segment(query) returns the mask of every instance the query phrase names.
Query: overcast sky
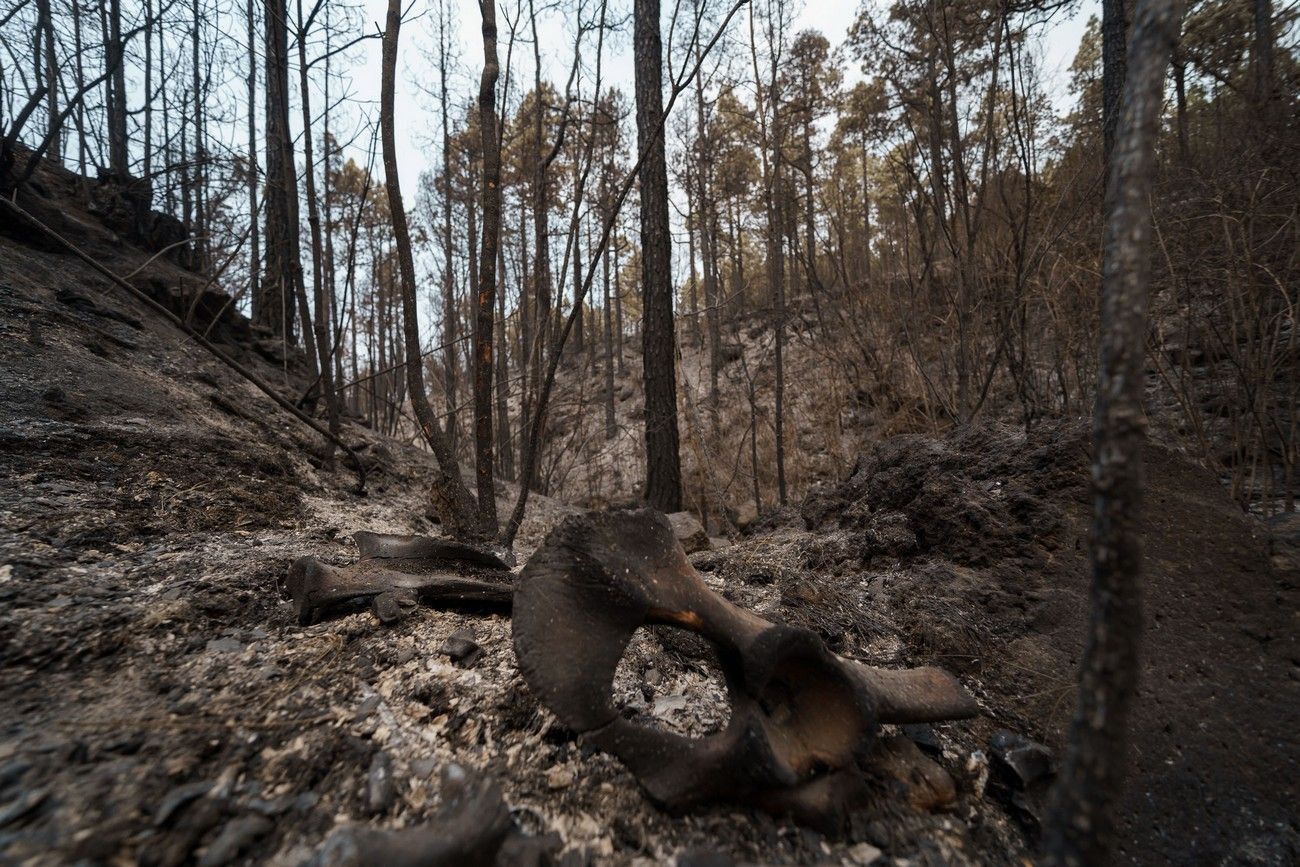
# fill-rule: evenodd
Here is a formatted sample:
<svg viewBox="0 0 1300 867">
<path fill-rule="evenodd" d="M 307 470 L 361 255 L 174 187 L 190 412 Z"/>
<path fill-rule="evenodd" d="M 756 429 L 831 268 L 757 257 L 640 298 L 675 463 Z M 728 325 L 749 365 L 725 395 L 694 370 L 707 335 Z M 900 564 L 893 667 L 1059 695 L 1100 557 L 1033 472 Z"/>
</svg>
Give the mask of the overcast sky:
<svg viewBox="0 0 1300 867">
<path fill-rule="evenodd" d="M 411 5 L 413 21 L 403 26 L 400 47 L 398 88 L 395 96 L 400 178 L 408 207 L 413 205 L 420 172 L 437 164 L 439 149 L 431 147 L 439 121 L 436 102 L 421 91 L 420 85 L 431 89 L 437 86 L 436 70 L 427 54 L 433 43 L 432 2 L 419 0 Z M 1098 14 L 1099 0 L 1081 0 L 1072 16 L 1060 13 L 1047 29 L 1042 72 L 1051 85 L 1058 112 L 1065 109 L 1067 75 L 1089 15 Z M 459 70 L 453 86 L 459 100 L 474 98 L 483 61 L 478 0 L 457 0 Z M 826 35 L 833 47 L 841 44 L 858 13 L 858 3 L 839 0 L 819 0 L 800 9 L 791 32 L 813 27 Z M 549 79 L 563 80 L 571 57 L 571 33 L 563 12 L 548 12 L 541 25 L 544 62 Z M 380 43 L 372 39 L 359 50 L 358 65 L 350 71 L 353 91 L 360 99 L 378 101 L 380 78 Z M 626 35 L 606 51 L 604 79 L 631 96 L 633 90 L 630 37 Z M 521 84 L 532 75 L 531 45 L 516 45 L 511 100 L 517 99 Z M 384 26 L 387 0 L 364 0 L 368 29 Z M 731 22 L 729 33 L 738 39 L 747 38 L 746 11 L 742 10 Z M 500 61 L 505 63 L 507 24 L 498 11 Z M 362 161 L 366 142 L 361 142 L 350 154 Z M 853 67 L 842 70 L 849 82 L 861 74 Z M 889 5 L 881 0 L 866 1 L 882 11 Z M 664 18 L 671 14 L 672 3 L 664 0 Z M 587 46 L 586 56 L 591 59 L 595 46 Z"/>
</svg>

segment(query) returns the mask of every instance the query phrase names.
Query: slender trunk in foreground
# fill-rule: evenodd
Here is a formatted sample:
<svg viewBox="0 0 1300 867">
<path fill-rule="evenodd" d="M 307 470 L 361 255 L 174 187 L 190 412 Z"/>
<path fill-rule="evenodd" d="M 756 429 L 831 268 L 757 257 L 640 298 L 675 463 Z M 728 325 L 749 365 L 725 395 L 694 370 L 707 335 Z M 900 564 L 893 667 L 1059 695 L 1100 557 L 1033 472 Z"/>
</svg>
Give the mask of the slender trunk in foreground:
<svg viewBox="0 0 1300 867">
<path fill-rule="evenodd" d="M 1140 588 L 1142 557 L 1139 523 L 1142 489 L 1144 346 L 1152 228 L 1150 202 L 1167 64 L 1178 35 L 1184 0 L 1140 0 L 1135 16 L 1122 109 L 1110 162 L 1103 255 L 1102 322 L 1097 401 L 1094 420 L 1094 514 L 1092 532 L 1092 615 L 1080 675 L 1079 703 L 1071 730 L 1070 741 L 1049 818 L 1044 847 L 1050 864 L 1101 865 L 1110 861 L 1126 767 L 1128 712 L 1137 687 L 1139 668 L 1138 645 L 1142 628 Z"/>
<path fill-rule="evenodd" d="M 414 270 L 410 235 L 401 195 L 395 150 L 394 113 L 395 68 L 401 17 L 401 0 L 389 0 L 382 50 L 381 107 L 381 134 L 385 180 L 400 273 L 407 383 L 411 404 L 421 431 L 432 450 L 443 474 L 442 491 L 455 514 L 443 517 L 452 527 L 475 533 L 482 531 L 477 506 L 461 478 L 458 464 L 429 402 L 425 388 L 420 344 Z"/>
<path fill-rule="evenodd" d="M 494 306 L 495 302 L 500 221 L 500 187 L 501 157 L 496 114 L 495 91 L 499 70 L 494 0 L 480 0 L 485 64 L 482 72 L 478 101 L 483 158 L 482 208 L 483 222 L 474 341 L 475 368 L 474 373 L 475 464 L 479 508 L 484 532 L 495 535 L 498 527 L 495 499 L 492 412 Z"/>
</svg>

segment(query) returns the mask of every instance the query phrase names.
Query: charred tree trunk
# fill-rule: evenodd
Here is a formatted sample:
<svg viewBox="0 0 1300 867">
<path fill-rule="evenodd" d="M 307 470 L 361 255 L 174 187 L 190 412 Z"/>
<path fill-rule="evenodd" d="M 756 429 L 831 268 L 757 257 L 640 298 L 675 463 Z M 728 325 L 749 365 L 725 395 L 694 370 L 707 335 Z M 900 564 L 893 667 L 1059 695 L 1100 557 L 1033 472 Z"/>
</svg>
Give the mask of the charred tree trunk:
<svg viewBox="0 0 1300 867">
<path fill-rule="evenodd" d="M 531 182 L 533 229 L 534 235 L 533 278 L 535 295 L 533 344 L 530 348 L 530 364 L 532 368 L 534 396 L 540 392 L 542 374 L 548 354 L 551 331 L 551 307 L 552 285 L 550 259 L 549 216 L 546 192 L 546 176 L 547 164 L 543 153 L 544 143 L 544 107 L 541 74 L 541 55 L 534 1 L 530 0 L 529 7 L 534 49 L 533 158 L 536 162 Z M 537 489 L 540 482 L 540 475 L 536 475 L 520 481 Z M 543 434 L 536 447 L 540 450 L 545 444 L 545 420 L 541 427 Z M 534 460 L 530 464 L 540 472 L 540 461 Z M 530 445 L 525 441 L 523 448 L 530 449 Z"/>
<path fill-rule="evenodd" d="M 443 198 L 443 319 L 442 326 L 444 390 L 447 408 L 447 432 L 450 447 L 455 451 L 458 430 L 456 393 L 458 377 L 457 321 L 453 243 L 451 140 L 449 118 L 450 110 L 447 80 L 449 46 L 446 31 L 446 4 L 439 4 L 439 74 L 441 109 L 442 151 L 445 188 Z"/>
<path fill-rule="evenodd" d="M 708 401 L 715 430 L 718 422 L 719 382 L 721 351 L 718 273 L 718 222 L 716 204 L 712 190 L 712 159 L 707 134 L 704 108 L 703 71 L 697 73 L 695 80 L 698 167 L 695 177 L 701 212 L 701 251 L 703 259 L 704 298 L 708 339 L 710 383 Z M 698 45 L 696 52 L 697 65 L 701 59 Z"/>
<path fill-rule="evenodd" d="M 496 108 L 496 85 L 499 72 L 495 10 L 495 0 L 480 0 L 484 54 L 485 59 L 478 97 L 479 117 L 482 148 L 482 190 L 483 232 L 480 253 L 474 348 L 475 362 L 474 381 L 475 451 L 477 491 L 483 532 L 495 535 L 498 528 L 494 481 L 492 406 L 494 308 L 496 291 L 501 199 L 500 190 L 501 155 Z"/>
<path fill-rule="evenodd" d="M 673 293 L 671 277 L 671 245 L 667 191 L 667 175 L 664 139 L 659 133 L 663 107 L 661 63 L 662 57 L 658 0 L 635 0 L 633 15 L 636 113 L 639 149 L 646 155 L 640 169 L 640 200 L 643 308 L 643 349 L 647 466 L 645 494 L 650 505 L 667 514 L 681 509 L 681 477 L 677 418 L 674 346 Z"/>
<path fill-rule="evenodd" d="M 1125 12 L 1125 0 L 1102 0 L 1102 79 L 1103 101 L 1103 143 L 1104 163 L 1108 172 L 1115 138 L 1126 74 L 1127 22 Z"/>
<path fill-rule="evenodd" d="M 53 20 L 49 0 L 38 0 L 38 16 L 41 21 L 37 38 L 37 60 L 38 66 L 43 64 L 43 76 L 46 89 L 47 131 L 46 135 L 49 140 L 47 152 L 55 157 L 56 161 L 62 163 L 62 139 L 60 134 L 59 103 L 59 71 L 55 48 Z M 44 45 L 43 53 L 40 49 L 42 41 Z"/>
<path fill-rule="evenodd" d="M 470 535 L 482 533 L 477 506 L 461 478 L 458 464 L 429 402 L 424 382 L 422 354 L 420 344 L 414 268 L 409 229 L 402 200 L 395 150 L 394 98 L 396 59 L 401 18 L 401 0 L 389 0 L 383 42 L 381 92 L 381 135 L 387 194 L 397 252 L 402 300 L 406 379 L 411 403 L 421 432 L 433 451 L 443 475 L 438 486 L 441 500 L 447 501 L 453 513 L 444 517 L 448 524 Z"/>
<path fill-rule="evenodd" d="M 497 306 L 496 313 L 501 330 L 495 355 L 496 363 L 495 383 L 496 405 L 496 459 L 500 475 L 507 481 L 513 481 L 515 476 L 514 457 L 511 438 L 508 402 L 508 360 L 509 338 L 506 316 L 505 288 L 499 286 L 496 295 Z M 498 244 L 498 275 L 501 280 L 506 280 L 505 244 Z"/>
<path fill-rule="evenodd" d="M 108 38 L 105 55 L 105 63 L 111 74 L 106 83 L 106 101 L 109 147 L 109 168 L 120 179 L 124 179 L 128 174 L 129 154 L 127 127 L 126 93 L 121 20 L 121 0 L 110 0 L 108 7 Z"/>
<path fill-rule="evenodd" d="M 338 437 L 340 420 L 335 385 L 331 346 L 331 316 L 324 283 L 325 260 L 316 186 L 313 154 L 311 106 L 306 49 L 307 25 L 303 17 L 302 0 L 298 0 L 298 32 L 297 37 L 305 166 L 305 183 L 312 251 L 313 304 L 315 313 L 312 322 L 321 393 L 326 405 L 329 428 L 332 436 Z M 333 449 L 331 444 L 326 453 L 326 468 L 333 469 Z"/>
<path fill-rule="evenodd" d="M 1141 592 L 1142 555 L 1140 520 L 1142 492 L 1142 451 L 1145 441 L 1143 394 L 1145 379 L 1144 347 L 1152 229 L 1150 201 L 1167 63 L 1178 35 L 1183 9 L 1182 0 L 1140 0 L 1136 11 L 1128 74 L 1108 182 L 1102 277 L 1102 325 L 1097 398 L 1094 421 L 1094 512 L 1092 530 L 1092 615 L 1080 676 L 1079 703 L 1071 730 L 1070 741 L 1049 820 L 1045 846 L 1052 863 L 1071 865 L 1107 864 L 1114 847 L 1114 822 L 1126 772 L 1128 715 L 1139 677 L 1138 646 L 1142 629 Z"/>
<path fill-rule="evenodd" d="M 287 26 L 285 0 L 265 0 L 265 98 L 266 184 L 264 197 L 266 252 L 266 270 L 260 286 L 260 294 L 253 298 L 254 321 L 271 329 L 274 334 L 290 342 L 293 337 L 296 270 L 300 268 L 296 214 L 297 190 L 289 124 L 289 92 Z"/>
</svg>

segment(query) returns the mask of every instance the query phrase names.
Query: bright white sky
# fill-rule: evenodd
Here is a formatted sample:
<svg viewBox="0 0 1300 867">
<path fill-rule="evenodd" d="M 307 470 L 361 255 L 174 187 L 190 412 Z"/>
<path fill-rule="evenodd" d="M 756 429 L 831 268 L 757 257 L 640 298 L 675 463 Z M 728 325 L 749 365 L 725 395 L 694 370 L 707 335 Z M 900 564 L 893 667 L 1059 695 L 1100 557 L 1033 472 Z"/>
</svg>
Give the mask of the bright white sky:
<svg viewBox="0 0 1300 867">
<path fill-rule="evenodd" d="M 437 85 L 436 71 L 425 54 L 434 43 L 432 1 L 415 0 L 410 14 L 420 19 L 403 26 L 400 46 L 398 91 L 395 97 L 400 179 L 408 207 L 413 206 L 419 172 L 436 165 L 440 151 L 431 145 L 439 124 L 436 102 L 420 92 L 419 84 L 431 89 Z M 1052 85 L 1058 111 L 1064 111 L 1067 75 L 1089 15 L 1099 14 L 1099 0 L 1080 0 L 1071 16 L 1062 13 L 1049 25 L 1044 45 L 1043 75 Z M 459 18 L 459 70 L 451 86 L 459 101 L 473 97 L 482 63 L 480 21 L 477 0 L 455 0 Z M 815 0 L 798 12 L 791 33 L 813 27 L 826 35 L 834 48 L 843 42 L 848 29 L 857 16 L 858 4 L 843 0 Z M 548 12 L 542 26 L 543 57 L 547 78 L 563 79 L 571 56 L 571 36 L 562 13 Z M 378 101 L 380 78 L 380 43 L 373 39 L 358 49 L 357 66 L 351 70 L 352 90 L 360 99 Z M 606 51 L 605 81 L 620 87 L 630 98 L 633 90 L 630 36 L 624 37 Z M 514 100 L 532 75 L 532 45 L 516 45 Z M 368 29 L 382 28 L 387 8 L 387 0 L 363 0 Z M 506 25 L 498 4 L 499 54 L 504 65 L 507 39 Z M 746 38 L 746 10 L 739 12 L 730 25 L 736 38 Z M 363 162 L 364 140 L 350 154 Z M 671 14 L 672 0 L 662 0 L 664 20 Z M 864 0 L 882 11 L 888 6 L 886 0 Z M 844 69 L 845 79 L 852 80 L 859 75 L 856 69 Z M 588 47 L 586 57 L 594 55 L 594 47 Z M 546 0 L 538 0 L 539 8 L 548 4 Z"/>
</svg>

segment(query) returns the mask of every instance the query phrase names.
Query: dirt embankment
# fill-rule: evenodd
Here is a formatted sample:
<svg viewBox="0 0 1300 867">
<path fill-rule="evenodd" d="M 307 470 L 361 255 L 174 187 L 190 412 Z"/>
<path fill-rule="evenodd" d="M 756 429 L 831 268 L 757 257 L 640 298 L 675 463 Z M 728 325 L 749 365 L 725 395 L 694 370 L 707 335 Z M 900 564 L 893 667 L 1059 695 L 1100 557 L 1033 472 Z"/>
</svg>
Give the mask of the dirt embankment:
<svg viewBox="0 0 1300 867">
<path fill-rule="evenodd" d="M 808 497 L 802 508 L 813 549 L 848 545 L 831 556 L 839 563 L 854 558 L 868 565 L 879 618 L 895 625 L 911 656 L 932 659 L 970 677 L 990 713 L 972 729 L 1001 724 L 1061 747 L 1073 708 L 1074 680 L 1088 618 L 1087 530 L 1090 514 L 1086 425 L 1049 426 L 1028 438 L 1018 431 L 991 428 L 953 432 L 940 440 L 899 436 L 866 453 L 847 482 Z M 1285 548 L 1287 522 L 1279 522 L 1272 541 L 1265 523 L 1238 510 L 1209 472 L 1164 448 L 1150 447 L 1146 455 L 1146 545 L 1144 666 L 1140 696 L 1133 715 L 1132 781 L 1120 811 L 1127 858 L 1140 863 L 1292 863 L 1300 856 L 1297 781 L 1300 777 L 1300 655 L 1296 559 L 1270 556 L 1270 546 Z M 897 571 L 876 571 L 897 559 Z"/>
</svg>

